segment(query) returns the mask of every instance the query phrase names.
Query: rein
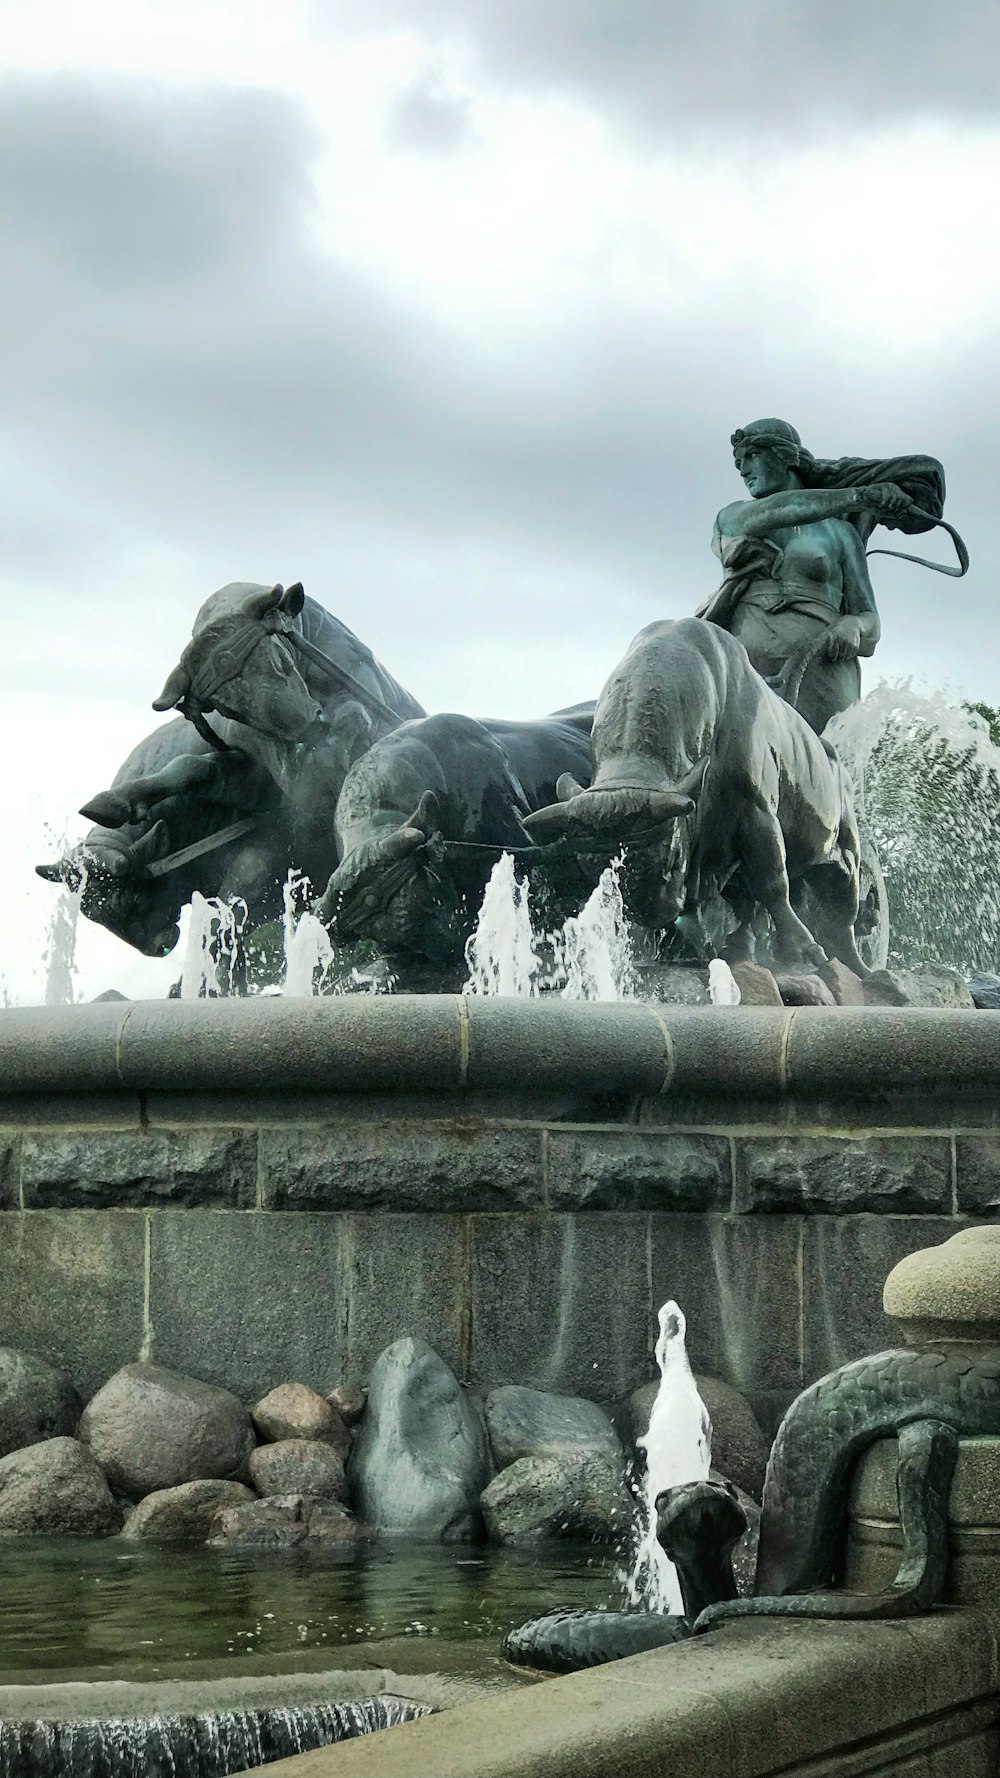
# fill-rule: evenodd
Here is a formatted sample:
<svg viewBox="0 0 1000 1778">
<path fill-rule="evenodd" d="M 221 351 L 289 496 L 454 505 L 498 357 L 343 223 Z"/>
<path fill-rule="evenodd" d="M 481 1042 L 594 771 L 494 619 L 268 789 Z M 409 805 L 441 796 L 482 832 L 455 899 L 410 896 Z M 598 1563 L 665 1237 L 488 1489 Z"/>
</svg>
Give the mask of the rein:
<svg viewBox="0 0 1000 1778">
<path fill-rule="evenodd" d="M 368 690 L 346 669 L 340 666 L 322 650 L 297 631 L 290 631 L 284 634 L 284 639 L 315 665 L 324 670 L 333 681 L 351 693 L 369 712 L 389 722 L 393 728 L 398 727 L 403 719 L 375 693 Z"/>
<path fill-rule="evenodd" d="M 882 555 L 894 557 L 951 577 L 962 578 L 969 569 L 969 553 L 964 541 L 955 528 L 941 518 L 937 519 L 914 504 L 910 509 L 913 515 L 926 519 L 934 526 L 947 532 L 951 538 L 955 549 L 958 565 L 944 564 L 901 551 L 883 548 L 866 551 L 866 556 Z"/>
</svg>

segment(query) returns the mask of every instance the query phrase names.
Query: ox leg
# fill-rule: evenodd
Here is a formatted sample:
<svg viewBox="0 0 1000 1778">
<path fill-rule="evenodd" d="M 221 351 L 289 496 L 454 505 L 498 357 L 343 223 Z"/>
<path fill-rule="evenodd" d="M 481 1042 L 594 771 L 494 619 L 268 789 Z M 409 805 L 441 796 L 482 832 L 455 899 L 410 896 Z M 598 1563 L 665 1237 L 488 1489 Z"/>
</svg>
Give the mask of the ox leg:
<svg viewBox="0 0 1000 1778">
<path fill-rule="evenodd" d="M 152 808 L 168 799 L 196 792 L 206 800 L 239 807 L 247 763 L 246 756 L 234 751 L 231 755 L 195 754 L 179 755 L 154 774 L 133 779 L 95 796 L 79 812 L 104 828 L 116 829 L 146 818 Z"/>
<path fill-rule="evenodd" d="M 859 886 L 858 861 L 850 833 L 841 830 L 839 856 L 830 862 L 813 868 L 807 875 L 819 921 L 822 938 L 829 952 L 864 980 L 871 973 L 858 952 L 854 929 L 859 907 Z"/>
<path fill-rule="evenodd" d="M 826 954 L 791 905 L 783 835 L 777 818 L 771 809 L 758 801 L 744 823 L 740 835 L 745 882 L 773 921 L 781 961 L 791 963 L 803 962 L 818 965 L 827 961 Z"/>
</svg>

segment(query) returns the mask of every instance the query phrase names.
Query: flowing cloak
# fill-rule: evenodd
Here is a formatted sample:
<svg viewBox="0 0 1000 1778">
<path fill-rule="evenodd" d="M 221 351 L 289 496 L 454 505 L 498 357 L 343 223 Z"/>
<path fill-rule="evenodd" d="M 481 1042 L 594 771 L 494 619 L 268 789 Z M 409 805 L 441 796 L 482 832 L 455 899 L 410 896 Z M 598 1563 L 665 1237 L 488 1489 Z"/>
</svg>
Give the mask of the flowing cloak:
<svg viewBox="0 0 1000 1778">
<path fill-rule="evenodd" d="M 887 520 L 864 510 L 846 515 L 866 544 L 877 524 L 914 534 L 931 530 L 944 514 L 945 478 L 942 464 L 931 456 L 911 455 L 876 460 L 847 457 L 835 460 L 812 459 L 805 452 L 798 466 L 803 486 L 823 489 L 893 483 L 901 489 L 926 517 L 910 512 Z M 783 552 L 766 537 L 728 539 L 723 548 L 724 579 L 718 588 L 695 614 L 728 629 L 737 604 L 753 582 L 768 577 L 777 579 Z"/>
</svg>

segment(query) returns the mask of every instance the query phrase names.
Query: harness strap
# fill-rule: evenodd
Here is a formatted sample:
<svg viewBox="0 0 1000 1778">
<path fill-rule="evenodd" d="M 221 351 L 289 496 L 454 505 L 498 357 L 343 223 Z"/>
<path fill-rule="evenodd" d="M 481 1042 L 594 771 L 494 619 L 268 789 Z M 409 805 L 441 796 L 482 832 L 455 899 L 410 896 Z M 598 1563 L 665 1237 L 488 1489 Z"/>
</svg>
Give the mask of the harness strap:
<svg viewBox="0 0 1000 1778">
<path fill-rule="evenodd" d="M 399 727 L 404 719 L 375 693 L 369 690 L 346 669 L 340 666 L 323 651 L 297 631 L 290 631 L 284 634 L 284 639 L 306 656 L 313 664 L 324 670 L 373 714 L 378 715 L 393 728 Z"/>
</svg>

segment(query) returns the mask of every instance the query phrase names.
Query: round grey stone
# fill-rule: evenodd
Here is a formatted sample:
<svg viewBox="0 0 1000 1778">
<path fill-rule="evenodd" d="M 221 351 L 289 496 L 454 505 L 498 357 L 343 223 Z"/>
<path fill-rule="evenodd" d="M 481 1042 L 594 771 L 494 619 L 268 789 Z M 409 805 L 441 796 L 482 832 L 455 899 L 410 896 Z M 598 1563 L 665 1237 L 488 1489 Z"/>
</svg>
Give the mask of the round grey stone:
<svg viewBox="0 0 1000 1778">
<path fill-rule="evenodd" d="M 483 1492 L 481 1504 L 489 1539 L 506 1545 L 536 1542 L 547 1537 L 572 1537 L 613 1544 L 624 1539 L 634 1520 L 635 1504 L 624 1483 L 621 1466 L 596 1451 L 575 1454 L 563 1453 L 520 1458 L 497 1475 Z"/>
<path fill-rule="evenodd" d="M 620 1441 L 607 1414 L 594 1401 L 510 1384 L 494 1390 L 486 1397 L 485 1412 L 490 1442 L 498 1470 L 502 1470 L 522 1457 L 597 1453 L 620 1469 L 623 1455 Z"/>
<path fill-rule="evenodd" d="M 254 1500 L 223 1508 L 216 1513 L 209 1540 L 214 1545 L 279 1549 L 295 1547 L 308 1541 L 350 1542 L 362 1535 L 362 1530 L 351 1513 L 337 1503 L 307 1495 L 293 1493 Z"/>
<path fill-rule="evenodd" d="M 240 1479 L 245 1477 L 247 1461 L 255 1443 L 247 1410 L 234 1394 L 150 1362 L 140 1361 L 122 1368 L 101 1388 L 83 1412 L 79 1436 L 87 1443 L 115 1491 L 137 1501 L 151 1492 L 202 1479 Z"/>
<path fill-rule="evenodd" d="M 190 1482 L 148 1494 L 127 1515 L 122 1531 L 124 1538 L 148 1541 L 202 1543 L 209 1537 L 216 1514 L 223 1507 L 253 1501 L 254 1497 L 250 1489 L 237 1482 L 208 1479 Z"/>
<path fill-rule="evenodd" d="M 343 1461 L 332 1447 L 311 1439 L 291 1438 L 260 1446 L 251 1455 L 249 1461 L 250 1478 L 259 1497 L 300 1493 L 334 1501 L 345 1501 L 347 1492 Z"/>
<path fill-rule="evenodd" d="M 20 1448 L 57 1437 L 72 1437 L 77 1431 L 82 1404 L 68 1373 L 50 1364 L 37 1353 L 2 1347 L 0 1351 L 0 1458 Z"/>
<path fill-rule="evenodd" d="M 324 1441 L 334 1446 L 345 1457 L 350 1441 L 348 1431 L 342 1418 L 329 1401 L 307 1385 L 296 1383 L 284 1383 L 274 1388 L 251 1409 L 251 1418 L 258 1434 L 264 1441 L 303 1440 Z"/>
<path fill-rule="evenodd" d="M 89 1450 L 76 1439 L 61 1436 L 26 1447 L 0 1459 L 0 1534 L 109 1535 L 118 1532 L 122 1520 L 103 1473 Z"/>
</svg>

